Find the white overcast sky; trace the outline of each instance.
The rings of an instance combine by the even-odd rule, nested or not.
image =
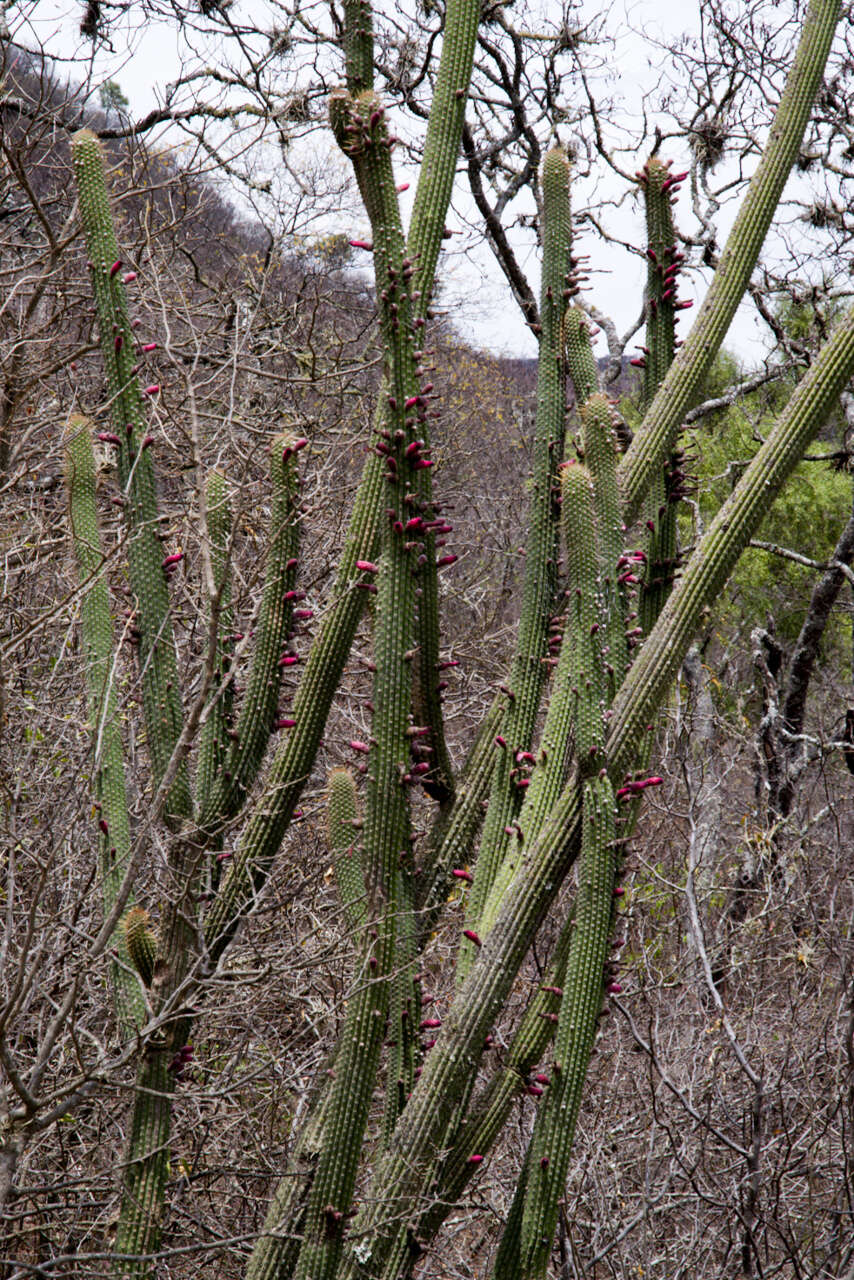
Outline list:
[[[29,9],[29,21],[16,28],[14,7],[6,16],[14,37],[30,49],[39,46],[62,57],[64,72],[81,81],[91,73],[93,84],[116,79],[131,103],[132,116],[140,116],[157,104],[164,85],[178,74],[182,59],[173,25],[150,23],[134,32],[132,48],[116,46],[114,53],[101,45],[93,56],[91,42],[78,36],[83,0],[41,0]],[[459,302],[458,327],[466,338],[501,354],[534,356],[536,348],[501,275],[485,247],[471,256],[446,259],[444,273],[447,296]],[[612,25],[624,32],[617,42],[612,68],[628,114],[636,111],[641,93],[656,88],[658,72],[649,62],[650,51],[628,28],[640,25],[666,43],[685,31],[697,31],[699,4],[664,0],[623,0],[610,6]],[[580,249],[590,252],[594,289],[591,296],[601,310],[615,317],[619,331],[625,331],[639,310],[645,272],[642,262],[620,252],[619,258],[589,237]],[[760,332],[751,312],[744,307],[733,323],[727,343],[746,363],[760,359],[762,351]],[[639,242],[641,211],[629,201],[619,231],[629,241]],[[536,252],[520,243],[520,255],[534,285],[538,274]],[[263,14],[267,10],[262,0],[238,0],[234,10]],[[699,299],[703,282],[686,278],[679,296]],[[691,157],[670,152],[676,168],[687,168]],[[685,335],[696,312],[683,312],[679,327]],[[591,1],[585,5],[589,17],[600,15],[604,7]],[[542,7],[559,17],[561,5],[541,0]],[[352,230],[349,223],[329,230]],[[724,216],[721,230],[729,229]]]

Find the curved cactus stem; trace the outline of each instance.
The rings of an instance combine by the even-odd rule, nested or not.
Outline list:
[[[99,817],[99,862],[105,916],[111,911],[124,876],[130,854],[130,826],[127,803],[123,751],[115,690],[114,631],[105,579],[97,515],[95,466],[88,419],[78,416],[70,417],[64,435],[70,526],[80,582],[87,585],[81,606],[82,641],[86,657],[88,713],[92,728],[95,791]],[[122,1041],[132,1037],[146,1019],[145,1003],[137,982],[128,966],[129,956],[124,934],[119,930],[116,940],[119,957],[111,972],[114,1003]]]
[[[299,530],[299,480],[296,464],[296,436],[287,432],[275,436],[270,447],[270,465],[272,496],[271,527],[264,586],[249,677],[236,727],[231,733],[228,752],[201,816],[200,826],[215,832],[240,809],[261,765],[277,716],[282,663],[289,658],[288,644],[293,624]]]
[[[84,129],[73,135],[71,147],[82,223],[89,257],[102,357],[118,444],[118,466],[128,533],[128,557],[131,588],[137,600],[138,655],[142,689],[142,701],[155,786],[161,780],[180,735],[183,718],[163,552],[157,533],[157,498],[142,397],[135,371],[136,338],[129,321],[126,292],[120,271],[114,269],[119,253],[109,202],[99,141],[91,131]],[[166,805],[166,817],[178,821],[191,812],[188,768],[182,761]]]
[[[200,810],[203,814],[209,803],[216,779],[224,767],[229,745],[229,734],[233,728],[233,678],[231,672],[233,649],[233,619],[231,602],[230,553],[232,533],[232,521],[227,481],[221,473],[213,471],[207,476],[205,498],[205,515],[215,598],[209,602],[210,610],[217,609],[216,654],[215,658],[213,700],[201,730],[197,779],[197,797]]]
[[[653,480],[672,449],[685,414],[718,351],[746,289],[785,184],[798,153],[841,12],[841,0],[810,0],[797,47],[771,128],[765,150],[732,227],[713,280],[691,330],[660,387],[620,467],[619,474],[625,505],[624,518],[627,525],[634,519]]]
[[[361,826],[355,782],[351,772],[346,769],[335,769],[330,773],[327,794],[327,832],[330,851],[332,855],[337,886],[350,930],[359,931],[366,922],[366,893],[359,848],[360,843],[359,830]]]
[[[582,1091],[593,1046],[603,994],[603,972],[607,956],[613,906],[615,801],[608,775],[585,782],[582,805],[582,842],[575,926],[570,947],[565,988],[558,1020],[550,1083],[541,1102],[530,1143],[521,1237],[521,1268],[514,1273],[521,1279],[545,1279],[558,1215],[558,1201],[564,1193],[569,1159]]]
[[[542,183],[544,215],[540,353],[538,366],[537,413],[533,451],[533,474],[523,592],[517,643],[509,680],[512,696],[502,727],[503,746],[497,743],[491,794],[472,889],[468,897],[466,923],[470,931],[478,932],[481,914],[508,846],[507,832],[521,808],[524,789],[516,756],[519,751],[530,752],[546,671],[546,639],[556,582],[555,557],[558,514],[554,488],[558,461],[562,456],[566,406],[563,343],[564,289],[570,266],[569,164],[565,153],[557,148],[549,152],[543,162]],[[476,947],[464,937],[460,948],[457,975],[463,981],[475,957]]]

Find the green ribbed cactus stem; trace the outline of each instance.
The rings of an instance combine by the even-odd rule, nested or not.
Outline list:
[[[395,1134],[395,1144],[378,1160],[365,1196],[365,1207],[354,1221],[353,1233],[371,1237],[371,1263],[376,1269],[394,1241],[387,1223],[409,1220],[427,1191],[432,1164],[465,1081],[479,1057],[484,1038],[501,1009],[535,931],[573,861],[581,827],[576,778],[571,777],[538,841],[526,851],[500,913],[463,988],[459,991]],[[614,705],[606,751],[614,777],[632,768],[708,603],[718,596],[734,564],[814,434],[827,419],[848,379],[854,374],[854,311],[841,323],[795,391],[775,429],[757,453],[734,492],[721,509],[674,590],[654,630],[631,667]]]
[[[272,494],[271,524],[264,585],[250,672],[236,728],[230,732],[230,748],[201,817],[202,827],[214,831],[239,811],[260,768],[272,733],[279,725],[278,705],[282,672],[297,664],[299,657],[289,643],[294,622],[299,538],[299,478],[295,459],[303,440],[288,432],[278,434],[270,444],[270,471]]]
[[[567,1172],[577,1116],[603,998],[603,974],[607,957],[613,905],[615,800],[607,774],[584,783],[582,809],[582,843],[575,927],[572,937],[549,1084],[540,1103],[530,1147],[522,1223],[520,1280],[545,1280],[558,1214],[558,1203],[565,1190]]]
[[[704,610],[715,602],[740,556],[812,438],[832,412],[839,395],[854,372],[854,308],[843,318],[797,387],[777,423],[751,461],[734,490],[715,517],[684,570],[649,637],[645,641],[615,701],[609,732],[609,761],[614,777],[634,768],[638,747],[668,690],[700,624]]]
[[[277,1280],[292,1276],[302,1242],[306,1204],[313,1180],[328,1114],[335,1068],[334,1059],[316,1093],[309,1115],[296,1141],[285,1176],[280,1181],[269,1206],[262,1233],[256,1242],[246,1269],[246,1280]]]
[[[816,93],[820,86],[832,39],[841,13],[841,0],[811,0],[805,16],[798,44],[761,159],[726,242],[717,271],[690,332],[659,389],[620,467],[620,483],[625,502],[624,520],[629,525],[635,518],[655,475],[659,473],[673,447],[685,415],[721,345],[745,291],[790,171],[797,157]]]
[[[607,668],[607,695],[609,704],[621,684],[627,667],[626,616],[625,594],[621,588],[619,567],[625,538],[616,474],[618,451],[614,414],[608,398],[596,394],[581,409],[585,462],[593,478],[595,499],[596,538],[601,606],[601,620],[605,630],[604,644],[608,647]]]
[[[477,934],[482,911],[508,847],[508,831],[519,814],[528,776],[515,759],[520,752],[530,752],[548,663],[547,636],[556,586],[555,558],[559,510],[555,501],[558,463],[562,457],[566,405],[563,349],[564,289],[570,266],[571,232],[569,193],[569,165],[565,152],[556,148],[545,156],[542,173],[543,217],[543,262],[540,311],[541,325],[532,479],[521,612],[516,649],[509,679],[511,697],[496,750],[492,787],[466,919],[467,928]],[[463,939],[457,968],[459,980],[463,980],[477,954],[475,944]]]
[[[646,296],[646,343],[641,359],[632,362],[644,367],[641,406],[644,413],[652,402],[674,359],[676,313],[683,305],[678,299],[678,278],[684,256],[678,249],[672,210],[678,187],[687,174],[671,174],[669,166],[656,156],[651,156],[638,177],[645,197],[648,273]],[[681,496],[681,455],[674,453],[658,475],[653,477],[644,510],[648,536],[646,540],[646,567],[642,577],[638,603],[639,624],[643,635],[649,634],[672,586],[677,558],[677,529],[676,506]]]
[[[644,195],[647,239],[646,344],[642,352],[643,383],[642,406],[645,410],[652,402],[671,365],[674,356],[676,313],[682,306],[678,298],[678,279],[684,257],[677,245],[671,202],[687,174],[673,175],[668,165],[654,155],[648,159],[638,178]]]
[[[117,1228],[113,1268],[116,1275],[141,1280],[154,1280],[155,1266],[153,1259],[141,1260],[140,1255],[154,1255],[160,1247],[164,1196],[169,1160],[168,1134],[170,1130],[172,1097],[179,1070],[170,1053],[158,1044],[148,1044],[137,1080],[137,1104],[134,1108],[125,1172],[121,1214]]]
[[[343,6],[344,20],[344,28],[342,42],[345,55],[348,91],[354,96],[373,88],[373,15],[369,0],[344,0]]]
[[[365,885],[360,852],[360,832],[361,824],[355,781],[349,769],[334,769],[329,776],[327,794],[327,838],[332,856],[337,886],[349,928],[357,932],[364,926],[366,919]]]
[[[517,834],[495,878],[480,919],[480,937],[487,938],[501,910],[504,897],[518,869],[525,848],[536,840],[563,789],[571,750],[585,775],[600,768],[605,734],[606,684],[602,648],[604,643],[601,604],[599,560],[597,550],[594,479],[587,468],[570,461],[561,470],[562,517],[567,557],[567,587],[563,642],[537,764],[516,827]]]
[[[464,870],[470,859],[484,815],[484,803],[488,797],[495,757],[494,740],[503,720],[505,702],[504,695],[499,694],[494,700],[482,723],[458,781],[455,800],[450,812],[439,813],[428,840],[429,855],[420,869],[417,887],[418,894],[416,902],[420,940],[422,945],[435,928],[440,913],[445,905],[454,870]]]
[[[564,334],[567,370],[574,389],[576,406],[580,408],[598,391],[598,372],[591,342],[589,323],[579,307],[569,307],[566,312],[564,326]]]
[[[111,911],[127,869],[131,843],[122,744],[115,690],[116,668],[113,619],[111,615],[97,515],[96,474],[88,419],[72,415],[64,432],[64,443],[70,527],[80,582],[87,585],[81,603],[82,641],[86,659],[87,702],[94,752],[94,787],[98,809],[99,862],[105,916]],[[118,962],[112,966],[111,977],[116,1014],[122,1040],[128,1040],[145,1021],[145,1008],[138,985],[127,969],[128,956],[122,932],[117,933]]]
[[[151,926],[151,917],[145,909],[135,905],[124,915],[121,926],[126,944],[128,956],[140,977],[145,987],[150,987],[152,982],[157,945],[156,933]]]
[[[412,899],[408,784],[413,781],[408,771],[416,570],[420,541],[406,538],[404,524],[414,485],[418,449],[410,449],[426,408],[416,379],[412,319],[408,288],[411,266],[406,258],[384,110],[375,94],[364,93],[349,102],[338,96],[329,104],[336,131],[353,161],[372,226],[376,290],[380,303],[380,327],[387,367],[388,424],[382,435],[388,516],[377,574],[374,656],[376,668],[366,791],[364,869],[368,917],[364,971],[347,1007],[324,1139],[306,1213],[305,1236],[296,1271],[297,1280],[333,1280],[338,1265],[382,1044],[386,1009],[399,1022],[403,987],[412,985],[414,956],[399,954],[400,919]],[[399,1051],[403,1038],[393,1020],[389,1031]]]
[[[473,1103],[459,1130],[454,1147],[443,1166],[439,1196],[420,1222],[415,1236],[422,1246],[432,1241],[448,1214],[458,1205],[466,1186],[480,1166],[470,1160],[473,1155],[487,1155],[502,1132],[514,1104],[524,1091],[543,1087],[542,1076],[549,1075],[550,1067],[546,1063],[536,1075],[532,1074],[546,1052],[554,1036],[564,987],[575,914],[573,907],[562,927],[555,949],[541,982],[535,991],[497,1071]],[[392,1268],[386,1267],[386,1273],[391,1280]]]
[[[144,402],[137,378],[137,339],[129,320],[126,290],[106,185],[103,158],[97,137],[86,128],[73,135],[71,149],[90,270],[103,364],[114,426],[112,442],[116,448],[128,538],[129,583],[138,603],[136,626],[143,709],[155,786],[160,781],[181,733],[183,718],[166,573],[170,567],[157,534],[157,497]],[[191,814],[188,768],[182,761],[166,803],[166,816],[176,820]],[[149,395],[156,396],[160,389],[153,385]]]
[[[201,730],[197,782],[197,798],[202,813],[209,801],[216,779],[224,767],[229,747],[229,734],[233,728],[234,687],[231,669],[234,644],[231,596],[230,557],[232,522],[228,484],[222,473],[213,470],[207,477],[205,491],[205,517],[217,612],[216,647],[213,688],[214,699]],[[209,614],[208,623],[210,630],[211,618]]]

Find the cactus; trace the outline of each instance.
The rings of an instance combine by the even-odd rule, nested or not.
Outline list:
[[[618,467],[612,407],[599,393],[587,322],[570,301],[580,281],[570,245],[568,161],[558,148],[542,166],[544,258],[535,458],[522,618],[512,670],[459,780],[454,779],[445,746],[438,683],[438,590],[428,419],[432,394],[421,360],[422,336],[457,156],[480,5],[449,0],[424,161],[408,240],[400,221],[386,111],[372,88],[372,23],[366,0],[346,0],[343,39],[348,81],[329,101],[333,130],[353,169],[370,219],[384,379],[375,417],[374,449],[363,476],[333,594],[286,718],[277,711],[281,662],[292,626],[296,565],[296,438],[272,443],[273,518],[263,594],[246,694],[234,725],[229,574],[231,534],[226,480],[210,476],[204,504],[210,553],[208,695],[201,725],[195,804],[185,758],[197,724],[183,722],[143,395],[129,359],[132,338],[98,148],[90,134],[77,135],[73,145],[123,492],[146,725],[155,787],[165,792],[170,888],[155,937],[143,908],[129,909],[118,937],[142,982],[127,972],[138,1009],[171,1013],[142,1043],[116,1248],[118,1273],[149,1276],[160,1243],[173,1093],[191,1057],[190,1017],[179,1003],[202,937],[206,964],[217,962],[264,883],[311,767],[366,598],[373,597],[375,674],[369,741],[350,744],[365,765],[364,825],[359,825],[354,781],[344,770],[329,779],[329,841],[356,958],[341,1039],[249,1262],[249,1280],[329,1280],[362,1274],[398,1280],[438,1228],[450,1203],[482,1169],[514,1098],[526,1089],[539,1111],[496,1264],[496,1275],[544,1276],[596,1026],[613,904],[615,787],[649,758],[651,727],[689,642],[759,520],[854,369],[854,312],[836,330],[665,600],[650,593],[642,644],[628,612],[641,559],[625,545],[624,525],[648,502],[674,448],[677,428],[741,296],[802,133],[839,11],[837,0],[812,0],[769,144],[693,333],[673,360],[673,237],[669,196],[675,180],[654,157],[646,166],[651,264],[643,424]],[[82,454],[68,469],[73,533],[94,613],[83,618],[104,838],[101,851],[106,907],[131,838],[113,839],[127,815],[112,690],[111,627],[94,514],[94,492]],[[535,993],[504,1060],[485,1090],[469,1105],[480,1058],[537,930],[580,854],[579,890],[541,989]],[[418,959],[451,883],[464,887],[466,909],[454,1002],[447,1016],[419,1015]],[[205,853],[220,848],[242,807],[249,811],[229,868],[202,920],[194,907]],[[352,1206],[372,1104],[385,1071],[385,1108],[355,1221]],[[568,371],[581,417],[583,465],[572,458],[559,477]],[[415,868],[409,798],[420,785],[440,806]],[[257,806],[247,802],[271,734],[286,727]],[[556,595],[558,524],[566,539],[567,579]],[[541,740],[534,739],[542,691],[554,672]],[[553,1066],[530,1077],[554,1035]],[[488,791],[488,812],[477,858],[474,845]],[[420,1060],[419,1028],[436,1041]],[[631,783],[630,800],[656,779]],[[413,741],[433,751],[426,764]]]
[[[333,856],[336,881],[349,926],[358,933],[366,923],[366,891],[359,849],[358,829],[362,825],[358,815],[358,804],[355,783],[352,773],[345,769],[337,769],[330,773],[327,796],[327,828],[329,847]]]

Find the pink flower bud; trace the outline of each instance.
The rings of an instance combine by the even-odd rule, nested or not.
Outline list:
[[[622,985],[618,982],[612,982],[607,985],[607,990],[609,994],[620,995],[623,990]]]
[[[283,717],[278,719],[273,723],[276,730],[295,728],[297,721],[291,718]]]
[[[356,567],[359,571],[370,573],[374,573],[378,572],[378,566],[370,561],[362,560],[357,560]]]
[[[165,569],[178,564],[184,557],[184,552],[178,552],[167,556],[163,561],[161,566]]]
[[[146,353],[151,352],[157,349],[158,344],[155,342],[150,342],[152,343],[143,344],[140,349],[141,351]]]
[[[117,446],[119,446],[121,442],[119,437],[113,433],[104,431],[96,434],[96,439],[102,442],[111,444]]]
[[[122,264],[121,260],[116,260],[112,265],[110,269],[109,274],[110,278],[112,278],[121,270]]]
[[[468,883],[473,883],[473,876],[467,871],[463,869],[452,869],[452,875],[456,878],[460,879]]]
[[[429,1018],[422,1021],[419,1025],[419,1030],[432,1030],[441,1027],[442,1023],[441,1019],[437,1018]]]
[[[371,242],[363,240],[349,240],[348,242],[349,246],[356,249],[360,249],[368,251],[373,251],[373,245]]]
[[[480,1154],[472,1154],[467,1158],[467,1163],[471,1165],[478,1165],[482,1163],[484,1159],[484,1156]]]
[[[457,560],[458,556],[454,554],[448,554],[437,558],[437,568],[453,565]]]
[[[367,754],[371,751],[369,745],[359,740],[350,740],[348,744],[352,750],[363,754]]]
[[[463,932],[463,936],[473,943],[476,947],[480,947],[482,945],[481,940],[476,932],[466,928]]]
[[[160,391],[160,384],[152,384],[143,389],[142,396],[151,397],[158,395]]]

